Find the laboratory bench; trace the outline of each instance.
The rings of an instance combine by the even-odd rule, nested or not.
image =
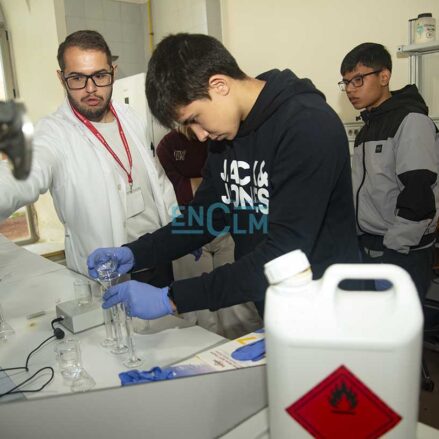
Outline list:
[[[101,325],[73,335],[80,341],[83,367],[97,384],[91,391],[73,394],[58,370],[54,348],[58,340],[53,339],[46,343],[31,356],[28,371],[16,371],[0,372],[0,394],[7,391],[42,367],[51,366],[55,372],[54,379],[41,391],[34,393],[18,393],[0,398],[0,436],[5,439],[39,437],[47,439],[52,438],[103,437],[107,439],[125,437],[146,437],[151,438],[180,437],[202,438],[219,436],[266,406],[265,369],[261,367],[182,378],[175,380],[121,387],[118,374],[128,369],[122,364],[128,354],[114,355],[100,344],[105,337],[105,327]],[[24,366],[27,355],[45,339],[54,334],[50,324],[54,318],[56,304],[74,299],[73,283],[84,276],[18,246],[0,235],[0,302],[6,321],[16,332],[0,343],[0,368]],[[151,322],[151,334],[134,334],[136,351],[143,361],[139,369],[146,370],[156,366],[165,367],[182,361],[202,351],[228,341],[222,337],[174,316],[168,316]],[[22,388],[37,389],[51,376],[45,372]],[[71,335],[66,328],[62,327],[67,336]]]
[[[30,358],[30,373],[44,366],[52,366],[55,371],[54,380],[40,392],[11,395],[0,399],[0,437],[7,439],[50,438],[103,438],[107,439],[134,438],[162,439],[175,437],[197,439],[219,438],[228,439],[269,439],[265,365],[129,386],[120,386],[118,373],[126,370],[122,363],[125,356],[115,356],[99,344],[105,336],[104,326],[99,326],[74,335],[80,340],[83,366],[97,384],[91,391],[73,394],[57,369],[54,348],[57,340],[48,342]],[[7,321],[16,332],[5,341],[0,342],[0,367],[23,366],[29,352],[53,333],[50,323],[55,316],[55,304],[73,299],[73,281],[83,276],[15,245],[0,235],[0,303]],[[146,370],[156,366],[162,367],[177,363],[228,341],[221,337],[174,316],[168,316],[152,322],[153,334],[134,334],[136,349],[143,362],[139,369]],[[26,372],[0,373],[0,394],[28,376]],[[439,438],[439,431],[418,423],[418,439]],[[30,383],[27,388],[38,388],[46,375]]]

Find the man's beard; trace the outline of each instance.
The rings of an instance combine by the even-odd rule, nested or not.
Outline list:
[[[111,102],[112,91],[105,102],[104,100],[104,106],[99,108],[93,109],[86,109],[82,107],[73,99],[69,93],[67,93],[68,100],[73,108],[84,117],[92,122],[100,122],[109,110],[110,100]]]

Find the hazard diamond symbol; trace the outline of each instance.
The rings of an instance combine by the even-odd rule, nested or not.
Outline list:
[[[349,439],[353,438],[360,439],[373,439],[378,438],[398,424],[402,418],[396,413],[357,377],[344,366],[340,367],[286,409],[287,413],[312,435],[316,438],[323,439]]]

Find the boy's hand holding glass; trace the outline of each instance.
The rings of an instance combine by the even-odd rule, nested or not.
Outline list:
[[[99,248],[95,250],[88,256],[87,261],[88,272],[90,276],[95,279],[102,277],[102,273],[98,273],[97,268],[102,267],[106,261],[116,260],[116,267],[108,267],[109,270],[122,274],[129,272],[133,267],[135,262],[133,252],[127,247],[116,247],[114,248]]]
[[[156,319],[173,313],[173,307],[168,295],[169,287],[157,288],[148,284],[135,281],[129,281],[111,287],[104,293],[102,306],[105,310],[119,303],[124,303],[126,309],[130,316],[145,319]]]

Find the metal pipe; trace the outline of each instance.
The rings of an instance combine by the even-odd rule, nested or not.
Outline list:
[[[154,40],[153,36],[154,36],[153,28],[152,9],[151,4],[151,0],[147,0],[146,2],[147,10],[148,23],[149,37],[149,47],[151,55],[154,49]]]

